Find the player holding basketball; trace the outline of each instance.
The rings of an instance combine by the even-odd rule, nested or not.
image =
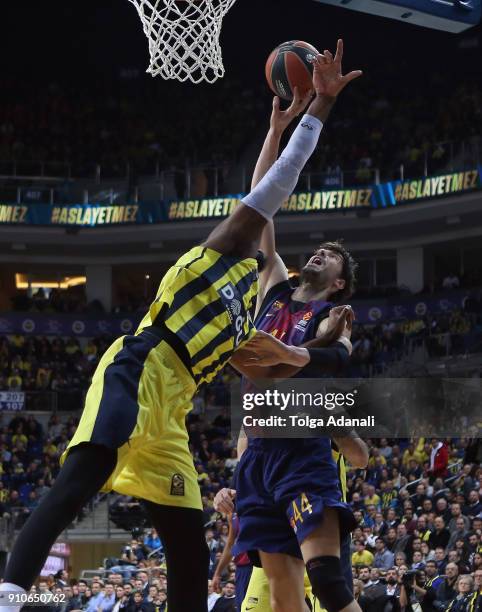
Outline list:
[[[305,611],[303,577],[305,566],[315,596],[329,612],[360,610],[352,595],[351,568],[348,531],[354,526],[351,513],[343,501],[337,467],[333,460],[329,439],[273,439],[251,438],[238,466],[237,489],[237,511],[240,521],[240,531],[235,551],[248,551],[255,560],[257,552],[269,583],[273,612],[300,612]],[[288,345],[299,346],[322,334],[326,318],[334,303],[351,296],[356,265],[340,243],[325,243],[320,246],[301,271],[299,288],[294,289],[289,285],[286,267],[275,250],[274,227],[270,220],[263,232],[260,246],[267,260],[261,272],[256,327],[272,334]],[[300,353],[310,356],[307,365],[296,375],[315,378],[325,374],[328,369],[336,374],[347,360],[351,346],[343,334],[330,350],[300,348]],[[253,177],[254,186],[277,159],[281,135],[291,119],[289,109],[283,113],[279,109],[279,101],[275,98],[270,128]],[[252,361],[258,365],[270,365],[269,356],[261,349]],[[279,358],[282,359],[283,346],[278,342]],[[341,547],[343,551],[343,565],[340,560]],[[330,59],[330,53],[325,50],[324,55]]]
[[[335,60],[321,56],[315,57],[313,82],[316,96],[280,158],[253,191],[243,199],[230,216],[213,231],[203,245],[195,247],[179,259],[162,279],[156,298],[135,334],[118,338],[103,356],[93,377],[79,426],[62,459],[63,465],[53,486],[24,526],[13,549],[0,589],[0,604],[9,612],[18,612],[21,607],[21,596],[34,583],[55,540],[92,496],[100,490],[113,490],[145,500],[150,517],[164,544],[169,575],[168,604],[170,612],[206,612],[207,605],[208,552],[204,537],[200,493],[188,444],[185,417],[192,405],[191,400],[198,386],[211,380],[228,361],[236,350],[255,335],[255,328],[249,316],[249,310],[257,294],[257,262],[255,257],[263,229],[295,187],[301,171],[316,146],[320,132],[338,93],[361,72],[357,71],[341,76],[341,42]],[[185,575],[190,577],[189,589],[185,588]]]

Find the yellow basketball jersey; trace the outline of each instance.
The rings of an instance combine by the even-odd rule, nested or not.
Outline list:
[[[258,291],[258,280],[257,261],[252,258],[241,259],[223,255],[209,248],[197,246],[184,255],[169,270],[163,278],[154,301],[136,333],[149,326],[164,326],[178,338],[181,347],[187,352],[190,369],[197,385],[211,381],[227,362],[236,348],[253,336],[255,331],[250,312]]]
[[[333,458],[337,465],[338,474],[342,497],[343,502],[346,502],[347,498],[347,490],[346,467],[345,460],[343,455],[339,451],[335,443],[332,440],[332,454]]]

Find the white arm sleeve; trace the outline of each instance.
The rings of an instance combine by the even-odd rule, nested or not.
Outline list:
[[[266,219],[271,219],[286,199],[290,196],[298,181],[299,176],[306,163],[316,147],[323,124],[316,117],[309,115],[304,115],[285,148],[278,159],[252,191],[241,200],[246,205],[254,209]]]

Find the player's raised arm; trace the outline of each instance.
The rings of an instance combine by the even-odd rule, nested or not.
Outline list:
[[[342,74],[343,41],[340,38],[337,42],[337,48],[334,58],[329,50],[324,50],[323,54],[319,54],[313,61],[314,70],[313,75],[313,85],[315,92],[315,96],[307,111],[307,115],[311,115],[317,118],[320,122],[325,122],[338,95],[350,82],[362,75],[362,71],[358,70],[352,71],[345,75]]]
[[[298,181],[301,172],[316,147],[323,123],[327,118],[339,92],[352,80],[361,74],[361,71],[355,71],[345,76],[341,75],[341,40],[335,58],[318,55],[314,60],[313,85],[316,95],[308,110],[297,127],[279,158],[249,194],[242,198],[241,204],[234,209],[233,213],[213,230],[203,245],[222,254],[236,256],[242,258],[255,257],[262,231],[267,222],[271,220],[287,197],[291,194]]]
[[[273,100],[273,107],[270,119],[270,126],[254,170],[251,185],[252,191],[275,162],[278,157],[281,138],[284,132],[293,119],[305,109],[313,94],[312,89],[302,96],[296,86],[294,92],[294,98],[290,106],[285,110],[281,110],[279,97],[275,96]],[[266,225],[261,236],[260,247],[265,259],[263,268],[260,274],[259,290],[257,303],[258,309],[266,294],[272,286],[288,278],[286,266],[276,251],[274,224],[270,219]]]

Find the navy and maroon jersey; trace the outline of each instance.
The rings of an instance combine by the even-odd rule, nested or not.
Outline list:
[[[234,556],[233,560],[236,566],[242,566],[251,564],[248,554],[243,552]],[[236,540],[239,534],[240,528],[239,519],[236,513],[233,513],[232,518],[232,527],[234,531],[235,539]]]
[[[255,564],[259,564],[258,551],[282,553],[301,558],[300,544],[322,521],[325,506],[339,510],[340,528],[342,532],[347,532],[354,528],[353,515],[343,499],[337,466],[333,458],[330,439],[326,437],[314,438],[262,438],[248,437],[248,447],[241,457],[237,470],[237,511],[240,521],[240,530],[235,547],[235,553],[247,551]],[[255,322],[256,328],[272,334],[287,345],[300,345],[315,338],[320,321],[328,316],[332,304],[321,300],[314,300],[304,303],[292,299],[294,290],[286,280],[270,288],[263,301]],[[327,374],[318,366],[307,366],[297,376],[319,378]]]
[[[292,295],[295,290],[288,281],[282,281],[271,288],[267,293],[263,301],[255,321],[256,328],[271,334],[287,345],[298,346],[315,338],[318,327],[321,321],[328,316],[333,304],[322,300],[314,300],[305,303],[293,300]],[[298,373],[296,377],[319,377],[323,375],[319,370],[308,366]]]
[[[316,337],[316,334],[320,321],[327,317],[333,304],[322,300],[314,300],[305,303],[293,300],[292,295],[295,290],[288,281],[282,281],[271,288],[267,293],[262,303],[255,321],[256,328],[271,334],[287,345],[298,346]],[[331,454],[329,438],[292,439],[274,439],[250,438],[248,442],[250,447],[279,448],[292,447],[304,445],[308,449],[323,448],[323,453],[327,455]],[[308,366],[299,371],[296,377],[307,377],[318,378],[324,375],[318,366]]]

